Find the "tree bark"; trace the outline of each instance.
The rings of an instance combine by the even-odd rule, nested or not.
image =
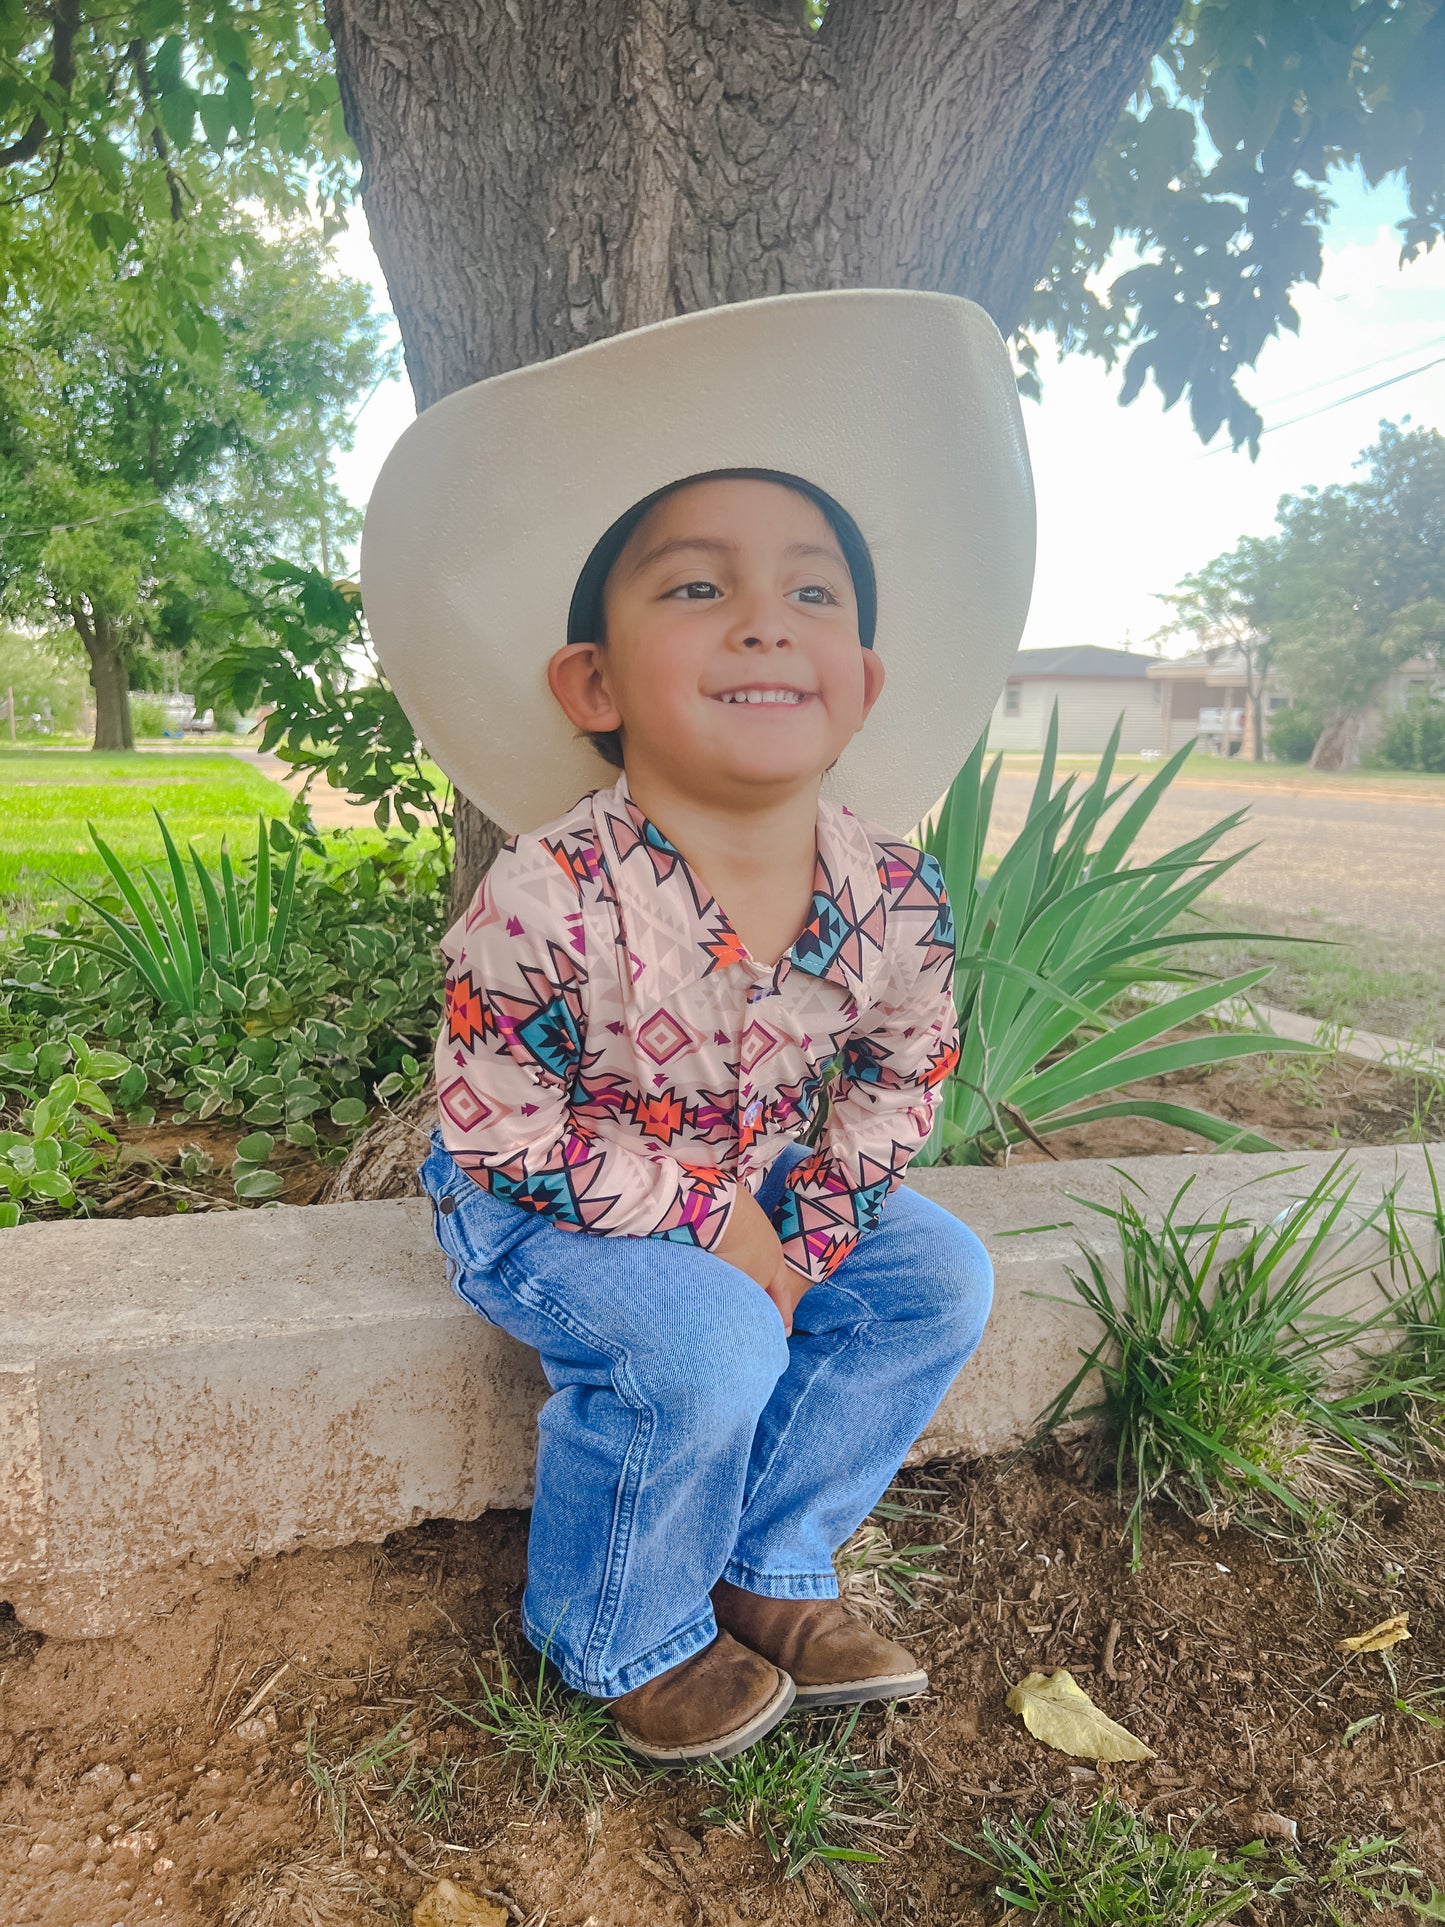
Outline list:
[[[457,387],[675,314],[778,292],[894,285],[967,294],[1010,332],[1093,161],[1178,13],[1174,0],[832,0],[822,32],[807,28],[800,0],[429,0],[326,0],[348,126],[362,156],[364,207],[401,329],[409,374],[422,409]],[[465,903],[499,839],[459,801],[453,903]]]
[[[1309,762],[1309,768],[1330,772],[1347,770],[1356,767],[1365,720],[1357,711],[1339,711],[1327,720],[1317,740]]]
[[[126,666],[116,625],[99,603],[78,598],[71,606],[72,621],[86,651],[89,662],[89,678],[95,694],[96,718],[93,751],[132,751],[135,746]]]

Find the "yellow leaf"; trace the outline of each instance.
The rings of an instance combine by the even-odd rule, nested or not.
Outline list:
[[[1393,1616],[1358,1635],[1341,1639],[1339,1643],[1340,1650],[1347,1653],[1373,1652],[1386,1650],[1410,1638],[1408,1611]]]
[[[508,1912],[501,1905],[448,1879],[443,1879],[426,1891],[414,1907],[412,1915],[413,1927],[510,1927]]]
[[[1155,1757],[1152,1750],[1099,1710],[1064,1668],[1047,1675],[1033,1671],[1007,1694],[1007,1707],[1020,1715],[1029,1731],[1047,1745],[1075,1756],[1105,1761],[1138,1761]]]

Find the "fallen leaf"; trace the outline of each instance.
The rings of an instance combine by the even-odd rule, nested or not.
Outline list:
[[[1022,1717],[1028,1730],[1047,1745],[1075,1756],[1104,1761],[1136,1761],[1155,1758],[1153,1751],[1097,1708],[1065,1668],[1048,1675],[1033,1671],[1007,1694],[1007,1706]]]
[[[1408,1612],[1403,1612],[1379,1623],[1361,1634],[1341,1639],[1339,1643],[1340,1650],[1347,1653],[1372,1652],[1386,1650],[1410,1638]]]
[[[1259,1839],[1279,1839],[1298,1845],[1298,1823],[1293,1817],[1285,1816],[1271,1810],[1242,1814],[1238,1823],[1242,1832],[1252,1834]]]
[[[510,1927],[509,1914],[501,1905],[448,1879],[443,1879],[426,1891],[414,1906],[412,1914],[413,1927]]]

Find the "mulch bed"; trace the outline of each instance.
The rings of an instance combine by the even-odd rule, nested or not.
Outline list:
[[[591,1813],[555,1800],[537,1808],[506,1763],[440,1702],[475,1700],[473,1658],[494,1673],[498,1651],[536,1678],[517,1627],[526,1517],[500,1512],[470,1523],[430,1522],[374,1546],[261,1560],[240,1577],[204,1577],[179,1608],[117,1640],[47,1642],[0,1618],[0,1920],[8,1927],[221,1927],[347,1927],[380,1919],[400,1922],[438,1875],[505,1894],[517,1919],[559,1927],[783,1927],[856,1918],[825,1872],[785,1883],[757,1841],[702,1824],[714,1791],[687,1777],[618,1788]],[[977,1844],[982,1817],[1034,1816],[1053,1798],[1086,1807],[1109,1788],[1158,1828],[1229,1848],[1262,1835],[1318,1872],[1339,1836],[1399,1835],[1414,1862],[1445,1887],[1445,1733],[1395,1709],[1396,1690],[1378,1656],[1342,1661],[1336,1641],[1396,1611],[1410,1610],[1415,1638],[1392,1654],[1403,1698],[1445,1679],[1445,1496],[1425,1490],[1384,1504],[1327,1574],[1233,1527],[1215,1538],[1176,1513],[1151,1515],[1141,1570],[1130,1571],[1119,1508],[1064,1446],[1032,1460],[918,1468],[894,1494],[936,1516],[890,1527],[895,1542],[944,1540],[943,1583],[927,1586],[897,1622],[931,1667],[929,1697],[859,1721],[854,1750],[896,1770],[907,1830],[870,1836],[888,1856],[859,1877],[886,1923],[979,1923],[1004,1917],[978,1866],[946,1843]],[[345,1857],[305,1769],[306,1746],[334,1764],[402,1722],[422,1762],[464,1756],[471,1790],[436,1832],[375,1789],[350,1803]],[[1157,1750],[1153,1763],[1095,1769],[1043,1748],[1003,1705],[1007,1682],[1066,1665],[1103,1706]],[[1318,1898],[1261,1901],[1239,1919],[1289,1923],[1324,1918]],[[1346,1747],[1346,1728],[1378,1714]]]

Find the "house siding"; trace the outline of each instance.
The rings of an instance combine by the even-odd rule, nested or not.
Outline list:
[[[1059,709],[1059,748],[1066,753],[1099,753],[1105,748],[1115,724],[1123,715],[1122,752],[1158,751],[1162,746],[1162,715],[1158,684],[1119,678],[1070,679],[1049,677],[1010,684],[1018,693],[1018,714],[1006,715],[1007,691],[998,699],[989,728],[989,746],[995,750],[1041,751],[1055,700]]]

